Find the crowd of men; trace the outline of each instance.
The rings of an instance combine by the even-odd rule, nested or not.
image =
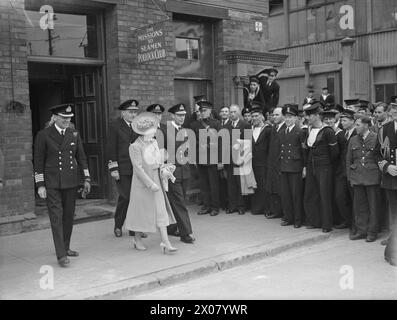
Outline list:
[[[199,177],[202,206],[198,214],[216,216],[223,210],[228,214],[244,215],[246,211],[263,215],[268,219],[281,219],[281,226],[320,228],[326,234],[334,229],[350,228],[350,240],[375,241],[382,228],[392,232],[387,242],[386,252],[395,252],[397,201],[397,98],[392,96],[390,103],[379,102],[374,104],[358,99],[345,100],[345,107],[337,104],[327,88],[323,88],[320,99],[315,98],[311,89],[300,108],[297,104],[278,105],[279,87],[275,80],[277,70],[269,69],[250,79],[244,107],[234,104],[217,108],[203,96],[196,96],[194,112],[191,117],[186,117],[188,108],[181,102],[166,110],[171,114],[171,121],[160,123],[156,137],[160,148],[169,152],[165,160],[176,165],[175,182],[169,184],[168,197],[177,223],[168,227],[168,233],[179,237],[184,243],[195,243],[185,199],[190,180],[195,174]],[[37,135],[35,153],[35,178],[39,196],[47,199],[58,260],[63,267],[69,263],[67,257],[79,254],[69,248],[77,180],[76,162],[85,178],[84,193],[90,193],[90,176],[78,132],[69,125],[73,115],[71,104],[52,107],[55,121]],[[132,129],[131,121],[142,111],[154,112],[161,122],[165,107],[154,103],[143,110],[136,99],[130,99],[119,105],[120,117],[110,126],[107,146],[108,168],[116,183],[119,196],[115,214],[114,235],[120,238],[130,198],[133,169],[129,155],[129,148],[139,135]],[[196,156],[191,162],[184,161],[193,148]],[[387,258],[391,264],[396,264],[396,257],[388,253]],[[228,134],[229,139],[224,139],[222,132]],[[48,171],[52,164],[56,171]],[[201,139],[203,131],[208,135]],[[60,181],[58,171],[62,173]]]

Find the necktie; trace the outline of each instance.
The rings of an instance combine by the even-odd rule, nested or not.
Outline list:
[[[132,123],[129,123],[129,126],[131,130],[133,130],[132,125]]]
[[[61,135],[64,136],[64,130],[61,130]]]
[[[348,141],[349,136],[349,132],[347,131],[346,130],[345,137]]]

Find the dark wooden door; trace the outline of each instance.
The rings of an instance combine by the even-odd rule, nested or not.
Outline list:
[[[70,77],[71,81],[70,84],[71,98],[75,105],[75,111],[74,122],[78,131],[80,132],[87,157],[91,178],[92,189],[89,198],[104,198],[105,194],[105,182],[106,176],[104,170],[104,147],[103,143],[104,135],[104,114],[103,91],[102,72],[100,67],[72,67]]]

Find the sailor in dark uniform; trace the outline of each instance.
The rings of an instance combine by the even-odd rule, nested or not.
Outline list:
[[[114,229],[114,233],[116,237],[122,237],[122,227],[125,220],[130,197],[130,193],[133,171],[131,160],[129,154],[129,146],[135,141],[138,136],[138,134],[133,131],[131,123],[132,119],[139,113],[139,101],[131,99],[124,102],[119,106],[119,110],[121,110],[121,117],[116,120],[109,128],[109,134],[107,144],[108,168],[112,177],[116,182],[117,189],[119,194],[114,218],[115,222]],[[128,233],[132,236],[135,234],[131,231]],[[143,238],[147,235],[143,234]]]
[[[313,89],[309,89],[308,92],[308,96],[306,97],[305,98],[302,105],[310,104],[311,103],[315,101],[314,95],[314,91]]]
[[[70,242],[73,226],[73,221],[75,209],[76,194],[76,190],[80,182],[79,169],[84,179],[84,185],[83,196],[87,195],[90,191],[90,176],[88,168],[87,161],[79,133],[69,127],[71,119],[73,116],[71,104],[56,105],[50,109],[55,116],[55,123],[49,127],[38,132],[35,142],[34,160],[35,182],[38,189],[38,193],[41,198],[46,199],[51,225],[52,232],[58,263],[63,267],[67,266],[70,262],[67,256],[78,256],[78,252],[74,251],[70,249]]]
[[[265,104],[265,99],[263,91],[262,91],[260,86],[260,82],[258,78],[254,76],[251,76],[249,82],[249,87],[244,87],[244,104],[245,108],[251,109],[252,105],[253,102],[257,102],[264,106]]]
[[[332,231],[332,184],[333,178],[332,165],[338,156],[339,152],[334,130],[322,122],[320,114],[321,112],[321,102],[316,102],[311,105],[308,105],[304,110],[307,116],[309,127],[309,132],[306,144],[308,154],[307,159],[307,166],[304,201],[305,212],[307,216],[307,228],[322,228],[323,233]]]
[[[167,125],[167,131],[166,142],[168,157],[167,163],[175,164],[176,168],[173,174],[176,179],[174,182],[169,181],[167,195],[175,217],[177,224],[173,224],[168,227],[168,233],[174,235],[177,230],[182,242],[189,243],[193,243],[194,240],[191,223],[186,205],[185,199],[190,177],[190,169],[187,157],[188,148],[183,147],[187,143],[188,137],[183,126],[186,114],[186,108],[184,104],[178,103],[167,110],[172,114],[172,121],[169,121]]]
[[[334,108],[335,103],[335,99],[333,95],[328,92],[328,87],[323,87],[322,89],[322,93],[320,98],[320,102],[325,108],[329,109]]]
[[[352,214],[352,199],[349,192],[346,174],[346,158],[347,140],[345,136],[344,131],[337,126],[336,121],[337,110],[332,109],[322,112],[323,120],[329,126],[334,129],[339,149],[339,157],[334,161],[333,165],[334,181],[333,179],[334,195],[334,214],[333,219],[336,224],[335,228],[340,229],[349,228],[350,226]]]

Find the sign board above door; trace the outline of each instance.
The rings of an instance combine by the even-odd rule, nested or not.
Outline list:
[[[152,61],[163,59],[167,56],[165,41],[165,33],[164,22],[160,22],[137,30],[136,32],[137,42],[137,58],[138,64],[146,63]]]

